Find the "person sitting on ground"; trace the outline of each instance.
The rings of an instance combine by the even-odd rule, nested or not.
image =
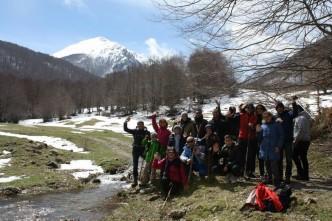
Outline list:
[[[187,139],[186,145],[185,145],[182,153],[180,157],[181,161],[185,164],[187,177],[188,176],[189,178],[191,175],[190,173],[194,171],[198,172],[200,177],[204,179],[207,174],[207,171],[205,163],[205,152],[204,154],[205,148],[202,152],[202,149],[197,145],[196,145],[194,137],[189,136]]]
[[[241,174],[240,159],[240,150],[237,144],[235,143],[230,135],[225,135],[224,140],[225,143],[221,150],[222,163],[221,166],[221,175],[222,175],[226,176],[226,180],[231,183],[232,183],[236,182],[238,178]]]
[[[307,157],[308,150],[310,145],[311,137],[310,131],[311,127],[310,117],[305,111],[301,111],[296,119],[295,117],[294,128],[294,142],[293,159],[297,169],[297,175],[293,177],[298,180],[303,180],[308,181],[309,179],[309,165]]]
[[[211,124],[207,124],[205,127],[205,132],[206,130],[204,137],[198,142],[202,145],[205,145],[207,149],[211,149],[212,145],[216,142],[219,142],[220,144],[219,136],[214,132],[213,127]]]
[[[162,191],[166,198],[168,194],[170,191],[170,194],[174,195],[179,193],[183,190],[186,190],[188,187],[188,180],[186,175],[184,166],[177,154],[174,148],[170,147],[168,147],[166,153],[166,157],[162,159],[161,159],[159,155],[156,154],[153,162],[153,167],[161,170],[161,181]]]
[[[200,109],[196,111],[195,114],[194,120],[195,124],[195,128],[197,133],[197,137],[201,139],[202,138],[204,137],[205,133],[205,127],[208,123],[208,121],[204,119],[202,112],[202,110]]]
[[[161,148],[161,146],[157,138],[157,134],[156,133],[152,133],[151,135],[151,139],[147,136],[143,141],[143,143],[145,147],[145,165],[143,171],[143,173],[141,179],[141,185],[146,185],[150,180],[152,181],[156,179],[156,169],[152,167],[152,165],[154,158],[155,155],[162,155],[160,154]]]
[[[173,133],[170,135],[169,140],[168,146],[174,147],[174,148],[178,155],[179,155],[182,153],[184,145],[185,147],[186,140],[182,135],[182,128],[178,125],[177,125],[173,127]]]
[[[182,112],[181,114],[181,118],[177,125],[180,125],[181,129],[182,127],[183,136],[185,139],[190,136],[196,137],[197,134],[196,131],[194,124],[194,122],[188,117],[188,113],[186,112]]]
[[[220,161],[222,157],[221,153],[221,149],[220,144],[218,141],[214,141],[214,142],[209,150],[208,161],[208,177],[211,179],[213,177],[221,174],[222,169]]]
[[[263,118],[264,122],[261,126],[257,124],[256,130],[258,134],[258,138],[260,143],[260,158],[264,160],[266,166],[268,178],[267,183],[273,183],[276,187],[280,187],[280,173],[279,168],[280,152],[283,144],[284,138],[284,133],[280,123],[276,123],[271,112],[263,112]]]
[[[154,129],[157,134],[157,137],[160,143],[161,147],[159,154],[163,157],[165,156],[165,152],[168,144],[170,133],[171,135],[171,131],[167,129],[168,125],[167,121],[163,118],[159,120],[159,125],[157,125],[156,118],[157,114],[155,112],[152,116],[152,125]]]
[[[135,129],[129,129],[127,125],[130,120],[130,116],[125,120],[124,125],[124,131],[128,133],[133,135],[133,142],[132,146],[133,146],[132,152],[133,160],[133,175],[134,181],[133,179],[132,187],[136,187],[138,183],[138,168],[139,158],[142,157],[143,159],[144,150],[144,146],[142,143],[143,140],[147,135],[150,136],[150,133],[144,125],[144,122],[140,121],[137,122],[137,125]]]

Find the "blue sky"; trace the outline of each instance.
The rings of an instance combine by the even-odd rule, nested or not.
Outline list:
[[[158,16],[158,9],[148,0],[0,0],[0,40],[13,42],[30,48],[37,51],[51,54],[73,43],[86,39],[98,36],[103,36],[119,43],[134,51],[148,55],[153,55],[154,53],[167,54],[176,52],[186,54],[190,53],[190,46],[187,41],[181,38],[179,34],[174,27],[169,24],[154,21]]]

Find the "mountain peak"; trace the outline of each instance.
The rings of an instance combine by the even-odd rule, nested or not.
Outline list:
[[[75,65],[84,69],[99,76],[103,76],[112,72],[125,70],[128,66],[138,65],[140,62],[140,56],[118,43],[112,41],[107,38],[102,36],[98,36],[93,38],[87,39],[71,45],[53,54],[54,57],[62,58],[70,62]]]
[[[93,57],[103,57],[103,55],[107,54],[107,51],[125,48],[117,42],[113,42],[105,37],[98,36],[100,37],[97,37],[85,40],[79,42],[69,46],[53,54],[54,57],[62,58],[68,56],[76,54],[84,54],[89,55]]]

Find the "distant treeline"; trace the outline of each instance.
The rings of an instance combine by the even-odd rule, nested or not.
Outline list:
[[[156,110],[161,105],[169,106],[172,110],[181,99],[189,96],[196,99],[200,102],[204,99],[224,92],[228,94],[234,93],[234,87],[232,87],[236,81],[231,66],[224,56],[219,52],[203,49],[195,51],[187,61],[181,57],[172,57],[160,60],[151,60],[146,64],[135,67],[129,68],[125,71],[110,74],[103,78],[84,79],[76,81],[72,81],[67,79],[63,80],[32,79],[19,77],[8,73],[0,73],[0,121],[5,122],[16,122],[21,119],[30,118],[43,118],[45,121],[55,117],[62,119],[67,116],[79,113],[85,108],[98,107],[104,107],[112,112],[121,111],[128,114],[139,108],[152,111]]]

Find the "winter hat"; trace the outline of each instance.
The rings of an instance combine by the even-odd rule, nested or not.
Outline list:
[[[279,102],[276,103],[276,105],[275,109],[281,108],[285,108],[283,103],[279,101]]]
[[[205,127],[205,129],[211,128],[212,129],[213,129],[213,125],[211,124],[207,124]]]
[[[187,115],[189,114],[185,111],[181,113],[181,117],[185,115],[189,116]]]
[[[182,130],[182,129],[180,125],[176,125],[173,127],[173,131],[176,131],[174,130],[179,129],[181,132]]]

